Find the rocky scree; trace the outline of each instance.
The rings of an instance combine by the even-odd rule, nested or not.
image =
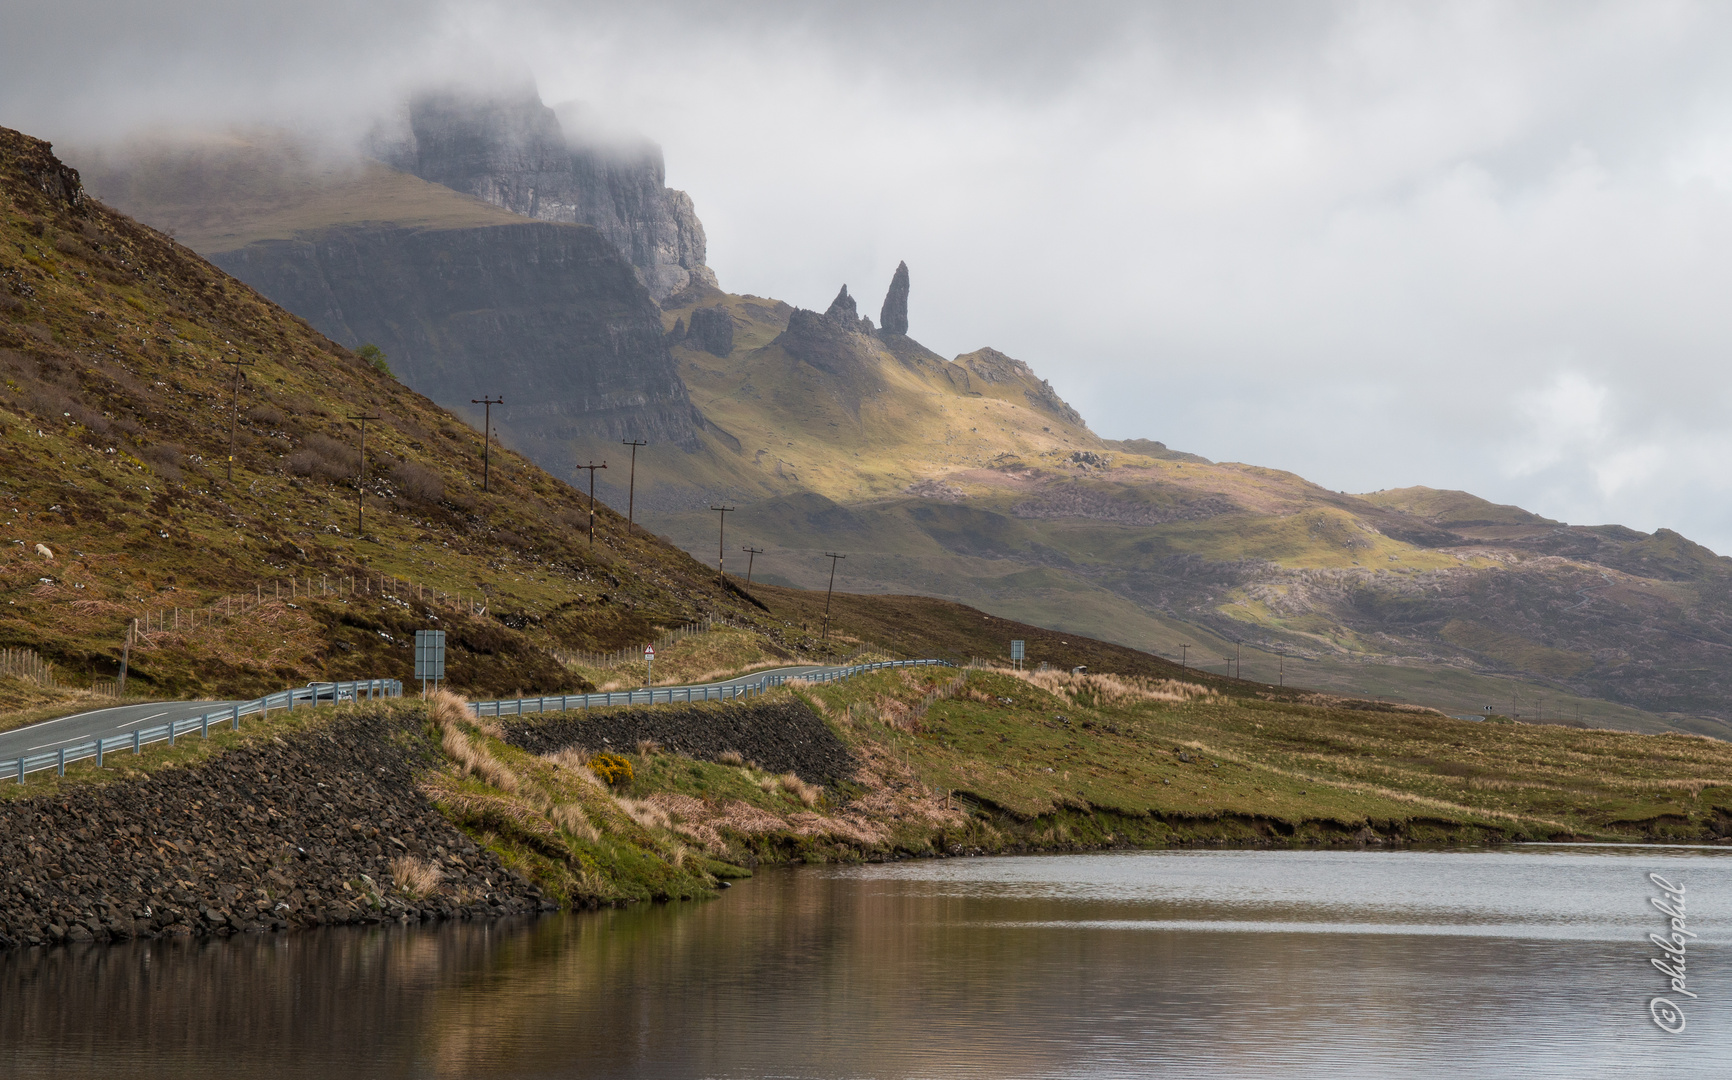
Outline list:
[[[532,753],[545,754],[576,746],[592,753],[634,750],[641,740],[654,740],[666,750],[713,762],[732,751],[771,773],[793,772],[807,782],[830,786],[854,774],[860,763],[822,719],[800,702],[714,704],[685,708],[554,713],[502,721],[507,743]]]
[[[553,909],[537,887],[514,874],[443,817],[416,788],[416,775],[437,761],[423,735],[418,709],[344,715],[321,729],[236,748],[195,765],[0,804],[0,947],[171,936],[279,931],[324,925],[484,918]],[[402,893],[393,877],[392,860],[410,856],[436,869],[439,882],[420,899]]]

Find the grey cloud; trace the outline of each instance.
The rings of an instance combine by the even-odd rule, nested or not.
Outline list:
[[[794,4],[166,3],[130,5],[14,3],[0,45],[0,121],[61,142],[105,138],[153,125],[203,126],[262,119],[349,139],[418,81],[533,74],[549,103],[572,99],[665,145],[671,183],[691,191],[710,236],[710,261],[726,286],[821,308],[844,280],[874,307],[899,259],[912,267],[911,332],[944,353],[990,344],[1030,361],[1108,435],[1154,437],[1210,456],[1289,468],[1334,488],[1459,487],[1565,519],[1674,527],[1721,550],[1732,550],[1731,490],[1718,464],[1732,448],[1732,327],[1722,314],[1732,266],[1732,11],[1704,3],[1447,4]]]

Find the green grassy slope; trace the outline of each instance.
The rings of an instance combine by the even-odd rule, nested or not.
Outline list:
[[[606,648],[632,643],[705,614],[753,610],[685,555],[641,534],[627,538],[624,520],[602,506],[594,549],[586,543],[587,500],[517,455],[494,446],[488,491],[481,490],[482,441],[474,430],[329,341],[179,245],[88,198],[43,142],[0,130],[0,488],[6,541],[0,557],[0,644],[36,648],[72,683],[115,676],[126,627],[136,618],[145,632],[131,654],[133,691],[251,693],[295,680],[366,673],[409,675],[412,630],[437,624],[452,633],[451,675],[459,687],[497,692],[578,684],[546,648]],[[367,412],[366,480],[359,484],[359,414]],[[238,416],[233,410],[234,360],[244,361]],[[231,423],[236,445],[233,481],[226,477]],[[365,507],[365,533],[356,532],[357,489]]]

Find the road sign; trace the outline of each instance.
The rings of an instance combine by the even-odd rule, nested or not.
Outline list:
[[[644,653],[646,658],[651,659],[656,655],[652,645],[646,645]]]
[[[415,678],[421,680],[425,689],[425,683],[429,681],[437,682],[445,678],[445,630],[417,630],[415,641]]]
[[[646,645],[644,654],[646,661],[646,688],[653,687],[653,662],[655,655],[653,645]]]
[[[1011,657],[1014,664],[1020,668],[1025,656],[1025,642],[1022,640],[1013,640],[1011,643]]]

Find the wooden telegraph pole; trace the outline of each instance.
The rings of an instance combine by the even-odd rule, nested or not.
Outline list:
[[[226,481],[233,484],[233,467],[236,446],[238,415],[238,395],[241,383],[242,367],[253,366],[251,362],[237,358],[220,362],[234,367],[234,377],[231,408],[231,422]]]
[[[631,447],[631,460],[628,484],[628,538],[634,535],[635,490],[635,454],[638,447],[647,445],[647,441],[635,440],[622,440],[622,444]]]
[[[742,551],[748,553],[748,575],[745,583],[749,587],[751,583],[753,562],[755,558],[755,554],[761,553],[765,550],[748,546],[743,546]]]
[[[363,413],[347,417],[360,422],[360,462],[356,484],[357,494],[357,537],[364,536],[364,517],[363,506],[366,471],[365,445],[366,441],[366,425],[368,421],[379,420],[382,416]]]
[[[718,512],[720,523],[718,537],[718,572],[720,581],[725,585],[724,555],[725,517],[726,513],[735,511],[733,507],[711,505],[710,510]]]
[[[483,488],[484,492],[488,491],[489,479],[491,429],[490,418],[490,409],[492,404],[503,404],[503,397],[497,398],[484,397],[483,399],[472,399],[472,403],[479,403],[484,405],[484,477]]]
[[[823,633],[821,640],[827,642],[830,621],[831,605],[837,562],[847,557],[842,554],[824,551],[824,556],[832,559],[832,570],[827,591]]]
[[[587,469],[589,473],[589,507],[588,530],[589,544],[593,549],[595,512],[595,500],[594,487],[596,470],[608,468],[605,461],[599,465],[592,462],[577,466],[578,469]]]

